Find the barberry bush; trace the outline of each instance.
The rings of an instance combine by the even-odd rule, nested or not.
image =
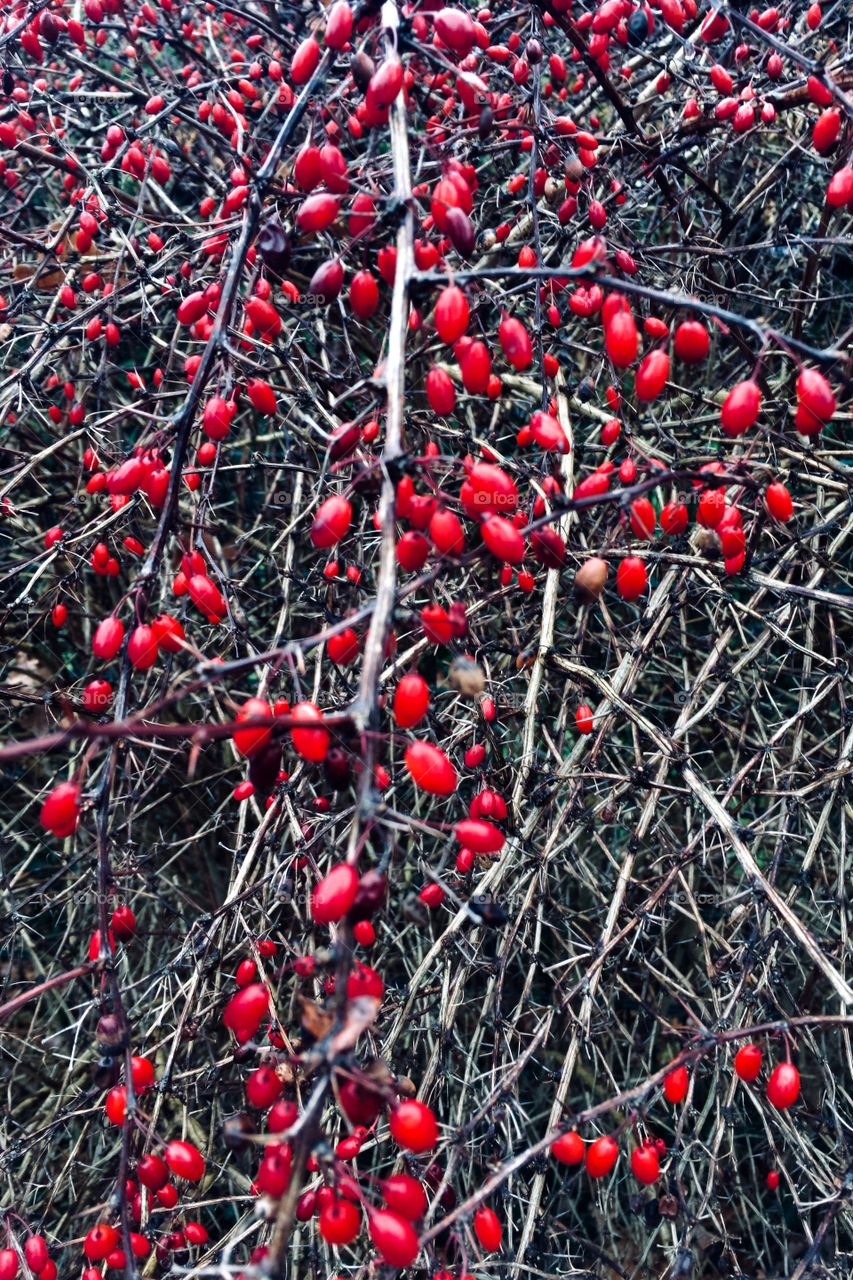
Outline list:
[[[851,363],[853,69],[848,5],[667,0],[550,0],[477,9],[425,1],[6,0],[0,15],[0,597],[2,601],[2,1067],[0,1280],[155,1276],[342,1277],[848,1277],[853,1259],[850,927]]]

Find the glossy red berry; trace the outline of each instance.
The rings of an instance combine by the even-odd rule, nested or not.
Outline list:
[[[612,1136],[606,1135],[597,1139],[586,1149],[585,1164],[589,1176],[595,1179],[607,1176],[613,1169],[617,1161],[619,1153],[618,1144]]]
[[[651,1185],[658,1180],[660,1174],[659,1157],[655,1145],[648,1143],[635,1149],[631,1156],[631,1169],[636,1179],[643,1185]]]
[[[469,305],[463,292],[457,285],[449,285],[442,290],[435,307],[434,320],[438,335],[445,344],[451,345],[466,332],[469,319]]]
[[[805,368],[799,375],[796,385],[796,392],[799,403],[812,415],[822,422],[830,421],[836,410],[836,399],[826,378],[816,370]]]
[[[246,1080],[246,1097],[249,1105],[260,1110],[266,1110],[276,1101],[282,1090],[282,1084],[273,1068],[266,1066],[261,1066],[249,1074]]]
[[[486,1252],[496,1252],[500,1249],[502,1240],[502,1227],[496,1213],[490,1208],[482,1205],[475,1213],[473,1223],[474,1231],[481,1246]]]
[[[765,494],[765,502],[768,512],[777,520],[783,523],[787,523],[793,515],[793,503],[790,492],[785,485],[780,482],[775,482],[767,487]]]
[[[789,1063],[781,1063],[773,1070],[767,1084],[767,1097],[769,1102],[779,1110],[787,1109],[797,1101],[800,1091],[800,1076],[796,1067]]]
[[[418,724],[427,714],[430,702],[429,689],[425,680],[418,673],[409,673],[401,678],[394,695],[393,709],[394,719],[400,728],[411,728]]]
[[[579,1164],[584,1160],[585,1146],[583,1140],[576,1131],[570,1131],[555,1140],[550,1149],[552,1155],[561,1163],[572,1166]]]
[[[294,706],[291,713],[295,723],[289,732],[295,750],[302,758],[315,763],[325,760],[329,750],[330,738],[329,731],[323,725],[323,712],[311,702],[303,702]]]
[[[673,343],[676,358],[685,363],[691,364],[700,363],[707,358],[710,346],[710,340],[708,331],[703,324],[694,320],[689,320],[679,324],[675,331]]]
[[[127,654],[132,666],[136,669],[141,670],[149,669],[156,662],[159,651],[157,641],[152,627],[144,624],[136,627],[130,634],[127,647]]]
[[[684,1101],[688,1090],[689,1079],[686,1066],[680,1064],[666,1075],[663,1082],[663,1090],[665,1098],[672,1104],[678,1104]]]
[[[236,1034],[251,1035],[255,1033],[269,1009],[269,993],[262,983],[252,983],[239,991],[230,999],[223,1012],[222,1019],[225,1026]]]
[[[115,657],[121,647],[125,634],[123,624],[113,616],[103,620],[96,629],[92,643],[92,651],[94,656],[103,660],[110,660]]]
[[[639,342],[639,338],[635,322],[629,311],[619,310],[611,318],[605,329],[605,345],[608,357],[617,369],[628,368],[637,357]]]
[[[57,785],[44,800],[40,812],[40,822],[43,827],[59,838],[70,836],[76,828],[80,812],[80,789],[75,783],[65,782]]]
[[[344,918],[353,906],[357,895],[359,879],[356,869],[347,863],[339,863],[329,871],[315,887],[311,896],[311,915],[316,924],[334,923]]]
[[[621,561],[617,570],[617,590],[623,600],[632,601],[640,597],[645,591],[648,579],[645,564],[638,556],[628,556]]]
[[[737,1075],[741,1080],[750,1083],[756,1080],[760,1072],[762,1064],[762,1051],[758,1045],[750,1043],[744,1045],[737,1051],[734,1061],[734,1068]]]
[[[115,908],[110,919],[110,928],[116,941],[125,943],[130,941],[136,934],[137,924],[135,914],[129,906],[122,904]],[[147,1059],[134,1059],[134,1061],[147,1061]],[[135,1087],[139,1087],[134,1077]]]
[[[427,1196],[422,1184],[419,1180],[404,1173],[397,1173],[383,1180],[380,1187],[387,1206],[411,1221],[419,1220],[427,1210]]]
[[[406,1218],[390,1209],[373,1211],[369,1217],[369,1231],[371,1239],[384,1262],[391,1266],[400,1268],[409,1266],[416,1259],[419,1249],[418,1236],[411,1224]]]
[[[730,390],[723,403],[721,410],[721,426],[725,435],[731,438],[738,437],[747,431],[756,421],[760,412],[761,400],[760,388],[753,380],[746,380],[737,384]]]
[[[140,1157],[137,1166],[137,1177],[140,1184],[155,1192],[165,1186],[169,1179],[169,1170],[162,1158],[150,1153]]]
[[[635,392],[638,400],[643,404],[656,400],[663,390],[669,377],[670,363],[668,354],[662,350],[653,350],[642,360],[636,372],[635,379]]]
[[[406,750],[404,758],[405,765],[415,785],[428,793],[438,795],[449,795],[455,791],[458,779],[455,768],[443,750],[434,744],[420,741],[410,743]]]
[[[47,1243],[42,1235],[32,1235],[25,1241],[24,1252],[27,1263],[31,1270],[38,1274],[48,1264],[49,1258]]]
[[[172,1140],[165,1147],[165,1159],[173,1175],[184,1179],[190,1182],[197,1182],[201,1180],[205,1171],[205,1160],[197,1148],[190,1142],[183,1140]]]
[[[697,511],[697,520],[700,525],[709,528],[716,528],[722,521],[726,505],[724,489],[710,489],[703,492],[699,500]]]
[[[234,729],[233,740],[235,747],[240,754],[246,757],[252,757],[262,751],[271,740],[271,731],[259,726],[243,729]],[[257,698],[249,698],[237,712],[237,721],[254,720],[272,720],[272,709],[265,700]]]
[[[92,1262],[101,1262],[115,1249],[119,1241],[119,1235],[115,1228],[106,1223],[100,1223],[91,1228],[84,1239],[83,1248],[87,1258]]]
[[[593,710],[586,704],[582,704],[577,707],[575,715],[576,726],[579,732],[584,735],[592,733],[594,725]]]
[[[629,514],[629,522],[633,533],[636,538],[648,541],[652,539],[654,535],[656,520],[654,508],[649,498],[642,497],[632,502]]]
[[[679,537],[686,531],[689,521],[689,515],[686,505],[680,502],[672,501],[663,507],[660,514],[660,522],[663,532],[670,537]]]
[[[389,1121],[391,1135],[399,1146],[416,1154],[432,1150],[438,1142],[438,1128],[435,1116],[431,1109],[419,1100],[412,1099],[401,1102],[392,1110]]]
[[[338,1246],[348,1245],[358,1236],[361,1226],[361,1216],[357,1206],[347,1199],[337,1198],[322,1207],[318,1216],[318,1229],[326,1242]]]
[[[504,316],[499,326],[498,334],[501,347],[508,362],[518,371],[522,371],[530,367],[533,362],[533,349],[530,337],[522,322],[515,317]]]
[[[316,548],[330,548],[344,538],[349,530],[352,519],[352,506],[342,495],[334,495],[323,502],[315,514],[311,530],[311,540]]]
[[[497,560],[511,564],[519,564],[524,556],[524,538],[512,522],[499,515],[488,515],[481,525],[480,532],[486,547]]]

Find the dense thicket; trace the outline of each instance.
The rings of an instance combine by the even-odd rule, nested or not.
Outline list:
[[[0,13],[0,598],[2,602],[2,1067],[0,1276],[197,1275],[511,1277],[848,1276],[853,1255],[849,942],[851,495],[849,470],[853,69],[845,5],[716,6],[676,0],[460,5],[118,0],[20,0]]]

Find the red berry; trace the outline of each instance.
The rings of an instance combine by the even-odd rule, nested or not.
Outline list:
[[[199,1182],[204,1175],[205,1169],[205,1160],[196,1147],[190,1142],[183,1140],[172,1140],[165,1147],[165,1160],[174,1176],[181,1177],[190,1182]]]
[[[735,1055],[734,1068],[738,1077],[745,1082],[754,1082],[760,1073],[762,1062],[762,1051],[758,1045],[750,1043],[742,1046]]]
[[[800,1091],[800,1076],[796,1067],[789,1063],[780,1063],[774,1070],[769,1078],[766,1091],[768,1100],[773,1106],[780,1110],[787,1109],[797,1101]]]
[[[441,795],[449,795],[455,791],[457,784],[456,770],[447,756],[441,749],[433,744],[421,741],[410,743],[406,750],[404,760],[406,768],[417,787],[432,794]]]
[[[399,1146],[414,1153],[420,1153],[431,1150],[438,1143],[438,1128],[434,1113],[427,1105],[418,1100],[405,1100],[392,1110],[389,1122],[391,1134]]]
[[[633,502],[630,509],[629,520],[632,531],[637,539],[651,540],[654,535],[656,520],[654,508],[650,500],[642,496]]]
[[[427,1209],[427,1197],[421,1182],[415,1178],[403,1173],[398,1173],[387,1178],[380,1184],[383,1197],[388,1207],[411,1221],[421,1218]]]
[[[530,367],[533,361],[533,350],[531,341],[528,333],[521,321],[514,317],[504,316],[499,326],[499,339],[501,347],[508,362],[518,371],[522,371]]]
[[[38,1273],[48,1264],[49,1258],[46,1241],[42,1235],[31,1235],[24,1244],[24,1252],[27,1263],[33,1272]]]
[[[246,1081],[246,1097],[250,1105],[260,1110],[265,1110],[272,1106],[282,1091],[282,1084],[272,1067],[262,1066],[251,1072]]]
[[[349,295],[350,306],[357,317],[365,320],[370,318],[378,308],[379,302],[379,288],[375,277],[368,270],[363,270],[355,274],[350,284]]]
[[[631,1156],[631,1166],[632,1172],[638,1181],[644,1185],[650,1185],[657,1181],[660,1175],[659,1158],[656,1146],[647,1143],[635,1149]]]
[[[302,758],[316,763],[325,760],[329,750],[330,736],[329,731],[322,726],[323,712],[311,702],[303,702],[292,707],[292,717],[297,723],[290,730],[291,739],[295,750]]]
[[[673,344],[676,357],[684,363],[700,363],[706,359],[710,349],[710,340],[708,332],[704,325],[694,320],[689,320],[680,324],[675,331]]]
[[[261,752],[271,740],[271,731],[262,727],[252,727],[244,729],[234,729],[233,740],[235,747],[240,754],[246,757],[254,756]],[[237,721],[261,719],[272,720],[272,710],[265,700],[250,697],[237,712]]]
[[[127,652],[128,658],[135,669],[144,670],[148,669],[156,662],[158,655],[158,644],[152,628],[144,624],[136,627],[131,633],[128,641]]]
[[[584,1160],[585,1145],[579,1134],[575,1130],[560,1136],[551,1146],[550,1150],[552,1155],[561,1163],[568,1165],[577,1165]]]
[[[318,1229],[326,1242],[338,1246],[350,1244],[359,1234],[361,1224],[361,1215],[356,1205],[344,1198],[338,1198],[323,1206],[318,1216]]]
[[[493,556],[500,561],[511,564],[519,564],[524,556],[524,540],[520,532],[509,520],[497,515],[490,515],[483,521],[480,530],[484,543]]]
[[[724,434],[731,438],[740,436],[754,424],[760,411],[761,395],[758,385],[753,380],[746,380],[737,384],[730,390],[723,403],[721,410],[721,424]]]
[[[438,335],[445,344],[451,345],[466,332],[469,319],[469,306],[464,293],[458,286],[450,285],[442,290],[435,307],[434,320]]]
[[[323,502],[315,514],[311,530],[311,540],[316,548],[327,548],[334,545],[346,536],[352,520],[352,506],[342,495],[334,495]]]
[[[697,511],[697,520],[700,525],[709,528],[716,528],[722,520],[726,505],[725,494],[722,489],[710,489],[703,492],[699,500]]]
[[[639,340],[635,322],[629,311],[619,310],[611,318],[605,329],[605,345],[608,357],[617,369],[627,368],[637,357]]]
[[[75,783],[65,782],[57,785],[49,794],[43,802],[40,813],[41,825],[57,837],[64,838],[71,835],[77,826],[80,811],[79,796],[81,791]]]
[[[128,905],[120,905],[113,911],[110,921],[110,928],[116,941],[121,942],[128,942],[135,936],[137,924],[135,914]],[[148,1061],[145,1059],[138,1059],[138,1061]]]
[[[662,530],[667,536],[676,537],[684,534],[689,522],[689,516],[687,508],[682,502],[670,502],[663,507],[660,514],[660,521]]]
[[[680,1065],[666,1075],[663,1082],[663,1090],[665,1098],[672,1104],[681,1103],[687,1095],[689,1080],[686,1066]]]
[[[92,652],[95,657],[105,660],[110,660],[116,656],[124,640],[124,627],[116,617],[112,616],[103,620],[96,629],[92,644]]]
[[[623,600],[632,601],[640,597],[646,589],[647,583],[647,573],[644,562],[638,557],[634,556],[624,557],[617,568],[617,590]]]
[[[394,719],[400,728],[410,728],[419,723],[427,713],[429,708],[429,689],[424,679],[416,673],[410,673],[402,677],[395,692],[393,706]]]
[[[117,1246],[119,1239],[118,1231],[107,1223],[100,1223],[91,1228],[85,1238],[83,1248],[88,1259],[92,1262],[99,1262],[104,1260]]]
[[[589,1176],[595,1179],[607,1176],[613,1169],[617,1161],[619,1153],[618,1144],[612,1136],[602,1136],[594,1141],[586,1150],[585,1163]]]
[[[653,350],[641,361],[635,376],[635,390],[637,398],[641,403],[651,402],[659,396],[663,389],[669,376],[670,364],[669,356],[662,350]]]
[[[310,906],[312,918],[317,924],[335,923],[344,918],[353,906],[358,889],[359,878],[356,869],[347,863],[339,863],[316,885],[312,893]]]
[[[237,1033],[252,1035],[259,1027],[269,1008],[269,993],[262,983],[253,983],[239,991],[230,999],[223,1012],[222,1019],[225,1027]]]
[[[137,1178],[142,1185],[155,1192],[165,1186],[168,1181],[169,1173],[168,1168],[161,1158],[153,1154],[147,1154],[139,1158],[137,1166]]]
[[[592,733],[594,725],[593,714],[592,709],[586,704],[582,704],[577,707],[575,715],[576,725],[579,732],[584,735]]]
[[[836,399],[826,379],[818,371],[811,369],[803,369],[797,380],[796,391],[799,403],[811,414],[822,422],[830,421],[836,410]]]
[[[416,1259],[419,1249],[418,1235],[407,1219],[389,1209],[375,1211],[369,1215],[369,1230],[371,1238],[384,1262],[397,1268],[407,1267]]]
[[[775,482],[768,486],[765,495],[765,502],[768,512],[777,520],[783,523],[787,523],[793,515],[793,502],[789,491],[785,485],[779,482]]]
[[[500,1248],[502,1240],[502,1229],[501,1224],[495,1212],[490,1207],[482,1206],[476,1211],[473,1222],[474,1231],[481,1246],[486,1252],[497,1252]]]

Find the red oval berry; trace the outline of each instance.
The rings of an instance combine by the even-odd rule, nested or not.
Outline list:
[[[579,1164],[584,1160],[585,1145],[579,1134],[575,1130],[560,1136],[551,1146],[550,1150],[552,1155],[561,1163],[572,1166]]]
[[[617,1161],[619,1153],[618,1145],[613,1137],[608,1135],[597,1139],[586,1149],[585,1164],[589,1176],[595,1179],[607,1176],[613,1169]]]
[[[345,863],[341,863],[331,869],[312,891],[310,908],[313,920],[318,924],[334,923],[345,917],[354,904],[358,890],[359,877],[355,868]]]
[[[436,745],[425,742],[412,742],[406,749],[404,760],[406,768],[416,786],[430,794],[447,795],[454,793],[458,781],[456,771],[446,754]]]
[[[427,1105],[416,1099],[402,1101],[391,1113],[389,1124],[392,1137],[399,1146],[416,1154],[432,1150],[438,1142],[438,1128],[434,1113]]]
[[[769,1102],[779,1110],[787,1109],[797,1101],[800,1091],[800,1076],[796,1067],[789,1063],[781,1063],[774,1069],[767,1083],[767,1097]]]
[[[734,1064],[735,1073],[743,1081],[753,1083],[760,1073],[762,1062],[762,1051],[758,1045],[749,1043],[742,1046],[735,1055]]]

